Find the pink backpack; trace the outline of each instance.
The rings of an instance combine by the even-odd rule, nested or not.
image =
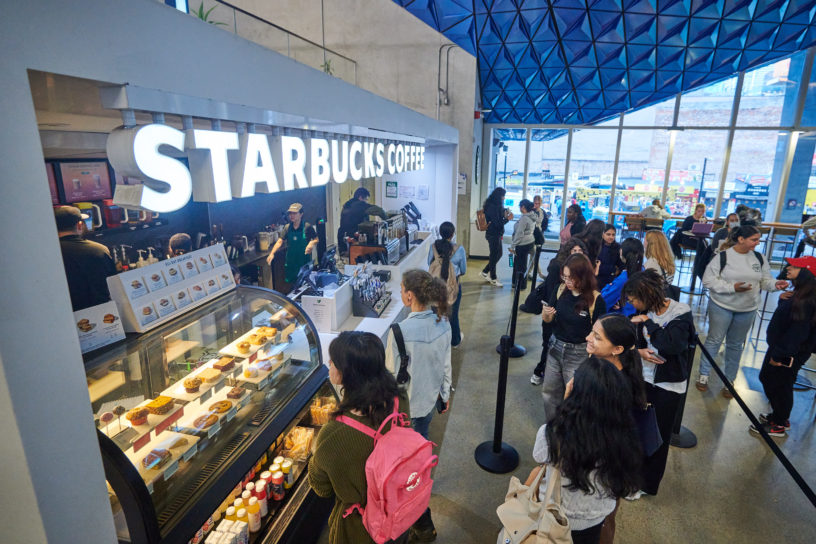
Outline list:
[[[431,468],[437,464],[439,458],[432,453],[433,444],[411,428],[404,413],[399,413],[398,398],[394,398],[394,411],[383,422],[377,431],[348,417],[338,416],[336,420],[374,438],[374,448],[366,463],[367,502],[364,510],[359,503],[347,509],[343,516],[347,517],[356,510],[362,515],[363,524],[373,540],[379,544],[398,538],[410,528],[426,510],[429,504],[433,481],[430,476]],[[383,430],[388,421],[393,421],[390,431],[382,435]]]

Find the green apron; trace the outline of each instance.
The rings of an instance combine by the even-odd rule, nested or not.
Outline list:
[[[311,255],[304,254],[308,241],[305,235],[305,223],[301,222],[300,228],[296,230],[291,223],[288,226],[286,236],[286,244],[287,250],[285,262],[285,281],[291,284],[297,279],[298,273],[301,267],[311,261]]]

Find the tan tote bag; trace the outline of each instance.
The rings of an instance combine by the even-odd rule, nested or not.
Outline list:
[[[496,544],[572,544],[569,522],[561,505],[561,473],[556,467],[549,467],[551,474],[547,481],[546,495],[543,501],[539,500],[539,488],[542,479],[548,469],[546,464],[539,472],[531,486],[526,486],[515,476],[511,478],[505,502],[497,508],[497,514],[503,526]]]

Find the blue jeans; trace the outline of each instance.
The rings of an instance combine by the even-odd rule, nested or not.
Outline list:
[[[423,417],[411,418],[411,424],[414,430],[428,440],[429,426],[432,419],[434,412],[433,408],[430,413]]]
[[[459,310],[462,297],[462,288],[460,282],[457,297],[450,310],[450,319],[449,321],[451,329],[451,346],[458,346],[461,342],[461,332],[459,320]]]
[[[542,390],[542,394],[544,402],[545,421],[549,422],[554,417],[557,408],[563,400],[567,383],[572,379],[576,370],[587,358],[586,343],[576,344],[566,343],[553,337],[550,342],[544,375]]]
[[[708,322],[709,330],[704,345],[713,358],[717,358],[723,340],[725,340],[724,372],[730,381],[734,382],[738,371],[746,337],[754,320],[756,312],[752,310],[747,312],[736,312],[723,308],[710,299],[708,307]],[[700,364],[700,374],[708,376],[711,370],[711,365],[705,357],[701,357]]]

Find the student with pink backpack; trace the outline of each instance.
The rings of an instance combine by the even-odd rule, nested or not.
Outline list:
[[[401,395],[394,377],[386,368],[384,346],[378,337],[370,332],[342,332],[329,346],[329,379],[341,392],[342,400],[329,422],[324,425],[316,437],[314,454],[309,462],[308,473],[310,485],[319,497],[335,497],[335,504],[329,518],[329,540],[331,544],[406,542],[409,528],[426,512],[432,489],[431,470],[436,463],[431,443],[409,427],[408,400]]]

